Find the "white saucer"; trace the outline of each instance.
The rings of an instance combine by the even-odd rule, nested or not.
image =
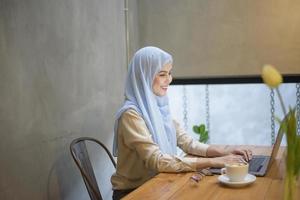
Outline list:
[[[242,187],[250,184],[254,182],[255,182],[256,178],[257,177],[251,174],[247,174],[244,180],[245,181],[235,182],[229,181],[229,179],[226,174],[222,174],[224,175],[220,175],[218,178],[219,181],[224,184],[231,187]]]

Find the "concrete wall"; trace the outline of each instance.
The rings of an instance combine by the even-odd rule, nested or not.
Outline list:
[[[128,17],[129,23],[128,21],[129,37],[129,60],[131,59],[134,54],[138,49],[142,47],[141,45],[140,47],[140,29],[139,22],[140,18],[139,13],[138,4],[140,0],[128,0],[128,9],[129,7]]]
[[[140,0],[138,3],[139,25],[140,34],[139,35],[140,46],[151,45],[158,46],[170,52],[174,57],[174,75],[178,77],[193,77],[234,75],[239,74],[245,75],[260,74],[262,64],[268,63],[273,64],[280,68],[281,72],[286,73],[295,73],[300,74],[300,11],[300,1],[270,0],[239,0],[226,0],[222,1],[214,0],[188,0],[184,1],[180,0]]]
[[[72,139],[82,136],[91,136],[103,141],[111,150],[112,142],[113,115],[123,99],[123,86],[126,70],[123,1],[117,0],[61,0],[57,1],[37,0],[0,0],[0,128],[0,200],[27,200],[63,199],[78,200],[89,199],[88,195],[79,172],[71,158],[68,147]],[[109,184],[102,184],[102,178],[109,178],[111,172],[109,163],[100,152],[93,152],[93,159],[98,167],[96,172],[102,186],[109,188]],[[105,199],[109,198],[111,194],[106,192]]]

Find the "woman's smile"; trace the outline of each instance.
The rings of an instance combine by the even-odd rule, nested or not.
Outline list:
[[[172,78],[171,71],[172,67],[172,63],[166,63],[162,68],[155,76],[153,83],[152,90],[153,88],[153,93],[158,96],[162,96],[166,95],[170,82],[171,84]]]

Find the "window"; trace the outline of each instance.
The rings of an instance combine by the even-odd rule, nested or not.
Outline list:
[[[209,123],[209,134],[210,138],[208,143],[213,144],[235,144],[258,145],[271,145],[276,136],[278,128],[278,124],[275,120],[271,120],[272,113],[271,111],[272,105],[271,90],[263,84],[258,83],[256,84],[222,84],[200,85],[171,85],[168,94],[170,101],[170,109],[174,119],[176,119],[186,131],[196,139],[199,139],[199,135],[195,134],[192,129],[193,125],[205,124]],[[296,83],[285,83],[280,86],[280,90],[287,107],[296,105]],[[283,114],[276,93],[274,93],[274,113],[276,117],[282,118]],[[274,134],[272,137],[272,123],[274,123]],[[283,144],[286,143],[284,138]]]

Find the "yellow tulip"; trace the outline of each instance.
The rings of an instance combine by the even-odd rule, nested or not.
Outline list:
[[[267,84],[269,87],[274,88],[278,87],[282,82],[282,77],[280,73],[279,73],[277,69],[270,65],[264,65],[262,71],[262,78],[265,84]]]

